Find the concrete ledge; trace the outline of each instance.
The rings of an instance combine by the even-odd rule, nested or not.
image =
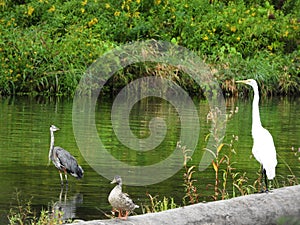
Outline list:
[[[155,225],[176,225],[203,224],[207,225],[220,224],[243,224],[247,225],[254,224],[278,224],[279,219],[285,217],[285,223],[279,223],[282,224],[299,224],[300,218],[300,185],[287,187],[274,190],[269,193],[255,194],[244,196],[222,201],[218,201],[206,203],[201,203],[175,209],[161,212],[134,216],[129,217],[127,221],[122,221],[118,219],[104,220],[97,220],[74,223],[72,225]]]

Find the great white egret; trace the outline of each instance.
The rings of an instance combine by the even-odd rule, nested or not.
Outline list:
[[[63,185],[63,181],[62,172],[64,172],[66,181],[66,184],[68,184],[67,176],[67,172],[68,173],[75,177],[79,179],[83,177],[83,173],[84,173],[83,169],[78,164],[75,158],[69,152],[62,148],[58,146],[54,146],[54,132],[59,130],[60,129],[53,125],[51,125],[50,128],[51,139],[50,144],[49,157],[49,161],[51,160],[57,169],[59,170],[61,182],[61,185]]]
[[[243,83],[249,85],[253,88],[254,94],[252,109],[252,129],[253,145],[252,152],[257,161],[261,164],[262,174],[262,178],[265,177],[266,192],[268,192],[268,179],[271,180],[275,177],[275,169],[277,164],[276,151],[274,143],[272,136],[269,131],[262,126],[260,118],[259,109],[259,92],[257,82],[253,79],[246,79],[248,80],[235,81],[238,83]]]
[[[111,183],[115,183],[117,184],[112,190],[109,195],[108,200],[112,207],[113,207],[113,211],[118,211],[118,218],[126,220],[130,212],[132,212],[135,208],[139,208],[139,206],[134,204],[132,200],[129,198],[128,194],[122,192],[122,181],[121,177],[117,175],[117,177],[116,175]],[[123,211],[125,211],[125,215],[123,217]]]

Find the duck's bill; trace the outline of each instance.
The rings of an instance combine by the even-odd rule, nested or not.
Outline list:
[[[116,179],[114,179],[109,183],[113,184],[116,183]]]

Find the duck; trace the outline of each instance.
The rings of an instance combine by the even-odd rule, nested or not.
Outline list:
[[[129,214],[137,208],[139,208],[139,206],[134,203],[127,193],[123,193],[122,190],[122,178],[118,175],[116,175],[112,181],[111,184],[116,184],[116,185],[111,191],[108,197],[108,200],[113,209],[112,208],[112,212],[118,212],[118,218],[123,220],[127,220]]]

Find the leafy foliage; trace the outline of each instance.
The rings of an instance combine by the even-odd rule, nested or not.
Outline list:
[[[225,1],[212,0],[200,1],[129,0],[104,2],[99,0],[73,0],[69,1],[53,0],[33,0],[23,1],[1,0],[0,5],[0,33],[1,37],[0,46],[0,95],[19,94],[72,95],[82,74],[90,64],[105,52],[121,44],[137,40],[154,39],[167,41],[184,46],[195,51],[217,70],[216,77],[223,84],[230,80],[252,77],[265,84],[263,91],[266,94],[299,94],[299,85],[300,81],[299,70],[299,18],[300,6],[299,1],[280,0],[264,1],[260,0],[254,1],[243,0]],[[125,69],[114,81],[114,87],[120,88],[128,80],[127,76],[139,77],[146,74],[141,74],[141,69],[133,65],[132,73],[127,74]],[[194,89],[199,89],[195,82],[186,81],[187,87],[194,93],[200,93]],[[225,86],[221,85],[228,94],[234,94]],[[183,74],[180,82],[185,84]]]

